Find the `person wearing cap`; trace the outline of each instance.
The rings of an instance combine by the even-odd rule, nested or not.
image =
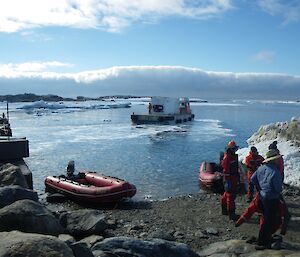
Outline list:
[[[223,160],[221,161],[221,165],[223,169],[224,177],[224,187],[225,191],[221,198],[221,202],[222,212],[223,215],[229,215],[229,219],[235,221],[239,218],[238,217],[235,212],[235,200],[239,185],[239,179],[238,160],[238,156],[236,153],[238,147],[235,142],[236,141],[231,140],[227,145]]]
[[[288,208],[284,199],[282,195],[280,201],[281,201],[283,208],[284,216],[283,220],[286,222],[283,222],[283,224],[281,234],[285,234],[287,229],[288,224],[291,217],[290,212],[289,214]],[[279,167],[283,183],[284,181],[284,162],[283,155],[281,155],[281,157],[279,159]],[[269,150],[272,149],[276,150],[279,155],[280,153],[280,152],[277,146],[277,141],[273,141],[269,146]]]
[[[252,146],[249,153],[246,157],[245,162],[248,172],[247,171],[248,179],[248,187],[247,198],[248,198],[247,202],[251,202],[253,200],[254,186],[251,181],[251,178],[254,173],[257,169],[261,165],[264,160],[264,158],[260,155],[259,155],[256,147],[254,146]]]
[[[281,155],[274,149],[270,149],[266,154],[265,159],[262,166],[259,167],[256,172],[252,175],[251,180],[256,187],[258,189],[263,217],[260,227],[257,246],[256,247],[257,250],[262,250],[268,248],[270,248],[272,235],[272,228],[276,226],[280,218],[279,207],[283,184],[280,172],[280,159]]]

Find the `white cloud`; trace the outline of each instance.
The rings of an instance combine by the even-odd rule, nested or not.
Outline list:
[[[276,55],[274,51],[270,51],[264,50],[259,52],[254,55],[254,60],[259,61],[270,63],[272,63],[273,62]]]
[[[27,0],[25,1],[13,0],[7,1],[0,1],[0,32],[14,32],[48,26],[59,26],[77,28],[99,28],[114,32],[119,31],[135,22],[152,22],[168,16],[180,16],[195,19],[206,19],[214,17],[232,9],[232,0],[135,0],[41,0]]]
[[[14,69],[3,71],[0,70],[0,84],[1,94],[9,94],[29,92],[41,94],[57,94],[67,96],[75,96],[79,95],[92,96],[110,95],[117,94],[147,95],[184,96],[206,98],[246,98],[269,99],[295,99],[300,100],[300,77],[285,74],[251,73],[243,73],[221,72],[205,71],[200,69],[175,66],[125,66],[121,67],[113,67],[105,69],[75,73],[66,73],[21,71]]]
[[[296,22],[300,20],[300,0],[287,1],[285,0],[258,0],[259,5],[263,10],[271,15],[278,15],[283,17],[284,19],[284,23],[286,24],[292,22]]]
[[[21,31],[20,33],[27,41],[32,42],[44,42],[51,41],[52,39],[49,35],[42,33],[37,33],[36,31],[32,30],[24,30],[26,31]]]
[[[0,64],[0,74],[4,74],[6,73],[11,74],[21,72],[22,75],[22,72],[39,72],[44,71],[48,69],[55,68],[72,67],[73,65],[68,63],[64,63],[56,61],[50,61],[48,62],[27,62],[19,64],[14,64],[10,63],[6,64]]]

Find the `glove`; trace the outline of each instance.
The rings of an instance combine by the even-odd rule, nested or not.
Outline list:
[[[230,180],[226,181],[225,180],[224,187],[224,188],[226,192],[230,192],[232,187],[231,182]]]

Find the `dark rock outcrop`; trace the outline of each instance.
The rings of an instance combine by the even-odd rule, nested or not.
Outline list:
[[[52,235],[58,236],[63,230],[57,219],[44,207],[39,203],[35,202],[31,200],[21,200],[16,202],[1,209],[0,210],[0,231],[9,231],[16,230],[33,233]]]
[[[82,210],[67,212],[61,214],[59,219],[61,224],[66,230],[70,234],[76,237],[85,237],[91,235],[98,235],[102,234],[105,229],[109,227],[106,221],[106,217],[101,211],[95,210],[88,210],[84,209]]]
[[[6,163],[8,164],[0,165],[0,186],[18,185],[25,188],[29,188],[28,187],[26,180],[19,167],[11,164],[10,163]]]
[[[91,251],[88,247],[86,243],[82,242],[76,242],[72,244],[71,243],[70,247],[72,250],[75,257],[94,257],[94,256]]]
[[[62,257],[75,257],[72,251],[66,244],[55,237],[36,234],[30,233],[24,233],[17,231],[10,232],[0,232],[0,257]]]
[[[0,208],[2,208],[15,202],[15,201],[27,199],[37,202],[38,202],[38,197],[37,193],[29,189],[26,189],[19,186],[8,186],[4,187],[0,187]]]
[[[187,245],[180,243],[171,242],[160,239],[155,239],[151,241],[143,241],[138,239],[127,237],[115,237],[111,238],[108,238],[99,243],[95,244],[92,248],[93,256],[113,256],[144,257],[197,257],[198,255],[190,249]]]

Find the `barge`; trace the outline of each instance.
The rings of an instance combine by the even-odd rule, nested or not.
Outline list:
[[[185,97],[183,98],[158,97],[157,97],[151,97],[151,101],[149,102],[148,109],[148,114],[136,114],[134,113],[130,116],[133,123],[138,125],[141,124],[176,124],[181,123],[188,122],[193,120],[195,116],[191,111],[189,99]]]

